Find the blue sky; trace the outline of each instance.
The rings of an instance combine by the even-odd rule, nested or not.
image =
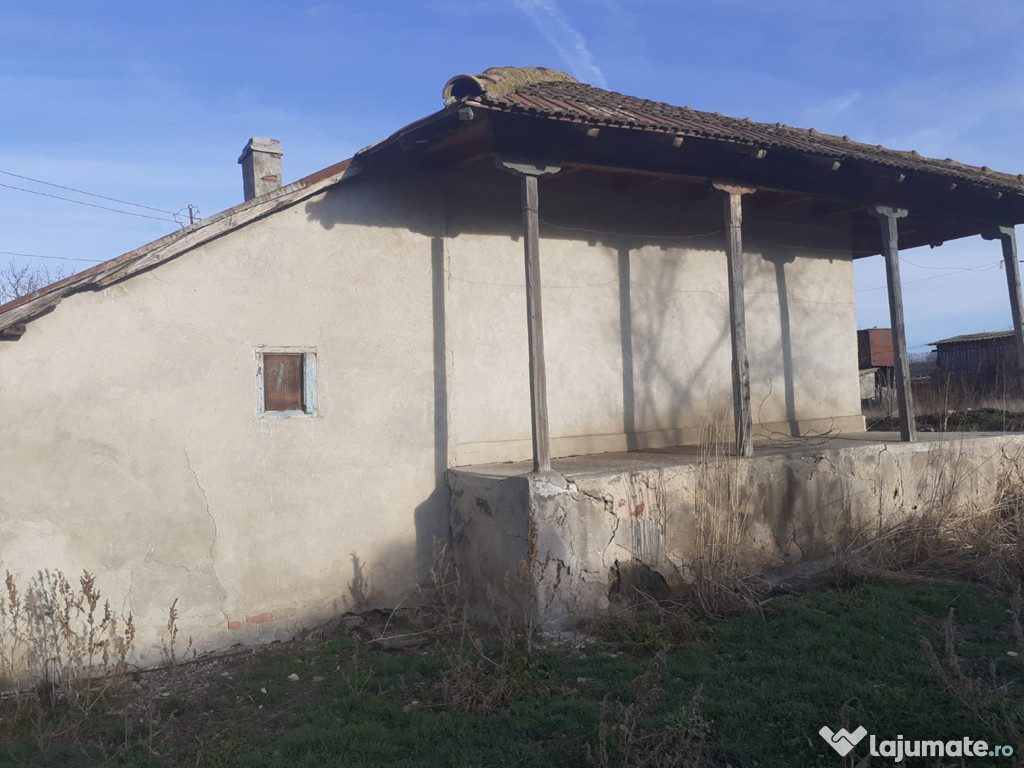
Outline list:
[[[172,215],[191,203],[207,216],[241,201],[238,153],[250,136],[272,136],[282,141],[286,183],[330,164],[441,106],[440,88],[451,75],[498,65],[544,65],[568,71],[579,79],[625,93],[762,121],[786,123],[1015,173],[1024,171],[1020,126],[1024,121],[1024,52],[1018,44],[1024,25],[1024,4],[1016,0],[862,2],[605,0],[423,0],[416,2],[205,3],[199,6],[146,3],[38,1],[0,8],[0,170],[161,209],[156,211],[114,204],[0,174],[0,183],[155,216],[158,220],[120,214],[0,187],[0,252],[103,261],[174,230]],[[908,343],[921,352],[937,337],[1009,327],[1009,307],[998,245],[977,238],[903,253]],[[859,325],[888,325],[881,258],[856,263]],[[89,262],[37,261],[82,268]]]

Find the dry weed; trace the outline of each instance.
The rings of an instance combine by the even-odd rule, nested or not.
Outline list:
[[[954,617],[954,610],[951,608],[943,625],[944,643],[941,656],[928,639],[920,638],[922,649],[932,669],[942,680],[948,689],[974,718],[1007,744],[1020,744],[1024,738],[1024,713],[1021,709],[1018,694],[999,678],[995,663],[990,661],[987,675],[983,677],[972,675],[964,667],[963,661],[957,653],[957,628]],[[1018,653],[1024,650],[1024,636],[1021,632],[1020,617],[1020,594],[1018,590],[1013,601],[1013,625],[1019,648]]]
[[[175,669],[179,663],[179,658],[177,649],[179,632],[178,623],[179,615],[177,611],[177,599],[175,599],[170,606],[168,613],[168,620],[166,626],[166,633],[161,639],[161,647],[166,666]],[[191,635],[187,641],[183,656],[187,658],[190,652],[194,659],[197,653],[193,646],[193,640]]]
[[[353,642],[348,664],[342,672],[342,678],[352,695],[363,693],[374,673],[372,666],[367,666],[361,661],[362,642],[358,636],[353,636],[352,641]]]
[[[548,682],[538,662],[535,645],[535,613],[533,599],[533,575],[530,563],[522,560],[514,578],[510,573],[505,576],[502,596],[497,596],[488,588],[488,593],[493,621],[491,638],[486,640],[472,631],[463,607],[458,643],[447,653],[447,665],[439,685],[445,703],[452,710],[466,711],[502,707],[525,693],[545,686]]]
[[[628,703],[604,701],[601,707],[596,745],[587,745],[586,753],[590,762],[598,768],[665,768],[678,766],[684,768],[697,768],[704,764],[710,724],[699,714],[702,692],[699,688],[685,708],[672,716],[663,719],[659,727],[643,727],[651,718],[652,711],[664,694],[659,684],[665,670],[666,656],[663,648],[656,655],[644,673],[634,682],[632,699]]]
[[[692,604],[681,600],[656,600],[638,590],[635,599],[628,605],[617,611],[596,617],[585,623],[589,631],[628,650],[636,652],[655,652],[693,640],[699,635]]]
[[[6,573],[4,595],[0,605],[0,674],[4,688],[12,689],[2,700],[3,714],[0,720],[11,735],[30,733],[41,749],[55,742],[75,744],[93,709],[124,687],[135,636],[133,617],[120,618],[115,616],[108,601],[103,601],[92,574],[84,571],[76,586],[60,571],[43,570],[22,593],[10,571]]]
[[[440,541],[435,537],[433,541],[433,555],[428,574],[428,581],[418,588],[415,613],[422,629],[431,633],[443,636],[457,636],[466,620],[466,603],[463,592],[460,572],[452,558],[447,544]]]
[[[1024,542],[1021,537],[1021,527],[1024,522],[1024,498],[1017,492],[1005,494],[996,505],[986,510],[976,511],[947,499],[934,501],[921,512],[907,515],[879,526],[865,526],[853,532],[845,545],[836,551],[835,571],[840,585],[857,583],[872,576],[888,574],[968,579],[1011,589],[1018,587],[1024,572]]]
[[[691,589],[687,597],[698,615],[712,617],[758,607],[760,582],[744,562],[744,543],[753,502],[752,484],[744,483],[740,473],[746,465],[727,454],[725,446],[726,437],[722,422],[708,422],[702,429],[700,456],[695,468],[694,489],[694,503],[696,530]]]
[[[102,602],[92,574],[84,571],[76,587],[62,572],[45,570],[37,575],[24,593],[20,592],[12,573],[6,572],[6,596],[0,603],[0,671],[7,686],[19,688],[29,683],[36,685],[46,702],[64,700],[71,704],[88,706],[99,681],[117,679],[128,669],[127,660],[135,638],[135,626],[131,615],[124,619],[114,616],[109,601]]]

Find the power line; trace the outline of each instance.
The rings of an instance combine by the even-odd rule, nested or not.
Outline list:
[[[955,268],[947,266],[931,266],[923,265],[913,262],[901,255],[900,261],[916,268],[932,270],[942,270],[955,269],[958,271],[983,271],[993,269],[995,264],[1002,264],[1001,261],[983,265],[977,267],[959,268]]]
[[[179,224],[176,220],[139,213],[131,212],[113,208],[106,206],[86,202],[16,186],[0,183],[0,187],[2,187],[46,197],[60,200],[77,204],[132,216]]]
[[[16,257],[31,258],[51,260],[69,261],[93,263],[103,263],[103,260],[99,260],[79,258],[54,256],[48,256],[15,252],[0,251],[0,255]]]
[[[6,171],[0,170],[1,174],[61,189],[72,192],[126,205],[168,214],[174,216],[175,212],[146,205],[134,203],[61,185]]]
[[[904,285],[942,278],[968,271],[984,271],[993,269],[1003,263],[1000,261],[991,264],[968,268],[960,268],[938,275],[910,280],[900,281]],[[886,286],[877,286],[871,288],[861,289],[854,292],[860,293],[886,289]]]

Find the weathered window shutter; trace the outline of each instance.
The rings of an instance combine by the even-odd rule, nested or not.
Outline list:
[[[277,411],[304,411],[304,354],[263,354],[263,365],[264,410],[268,412]]]

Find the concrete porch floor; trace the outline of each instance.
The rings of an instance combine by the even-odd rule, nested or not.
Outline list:
[[[527,573],[530,581],[517,601],[533,610],[542,626],[557,627],[605,610],[634,588],[667,595],[692,583],[696,569],[724,552],[747,574],[764,573],[831,556],[855,537],[872,535],[903,516],[954,509],[969,513],[990,508],[1008,491],[1020,493],[1024,469],[1024,435],[1007,433],[919,433],[916,443],[902,443],[897,433],[850,433],[826,440],[760,442],[750,458],[736,459],[724,449],[715,453],[693,445],[553,459],[551,472],[533,474],[531,462],[478,465],[448,470],[452,548],[464,582],[478,586],[488,598],[509,592],[509,585]]]
[[[552,459],[552,471],[565,476],[581,476],[672,467],[696,462],[710,453],[716,456],[735,456],[734,447],[728,443],[715,448],[707,448],[696,445],[687,445],[573,456]],[[849,432],[835,437],[821,438],[782,437],[775,439],[755,438],[753,462],[762,457],[805,454],[815,455],[832,450],[870,445],[902,445],[899,432]],[[533,466],[530,461],[470,465],[454,467],[449,471],[493,478],[515,477],[530,474]],[[929,445],[937,443],[959,443],[964,441],[1012,435],[1017,433],[987,432],[918,432],[916,445]]]

